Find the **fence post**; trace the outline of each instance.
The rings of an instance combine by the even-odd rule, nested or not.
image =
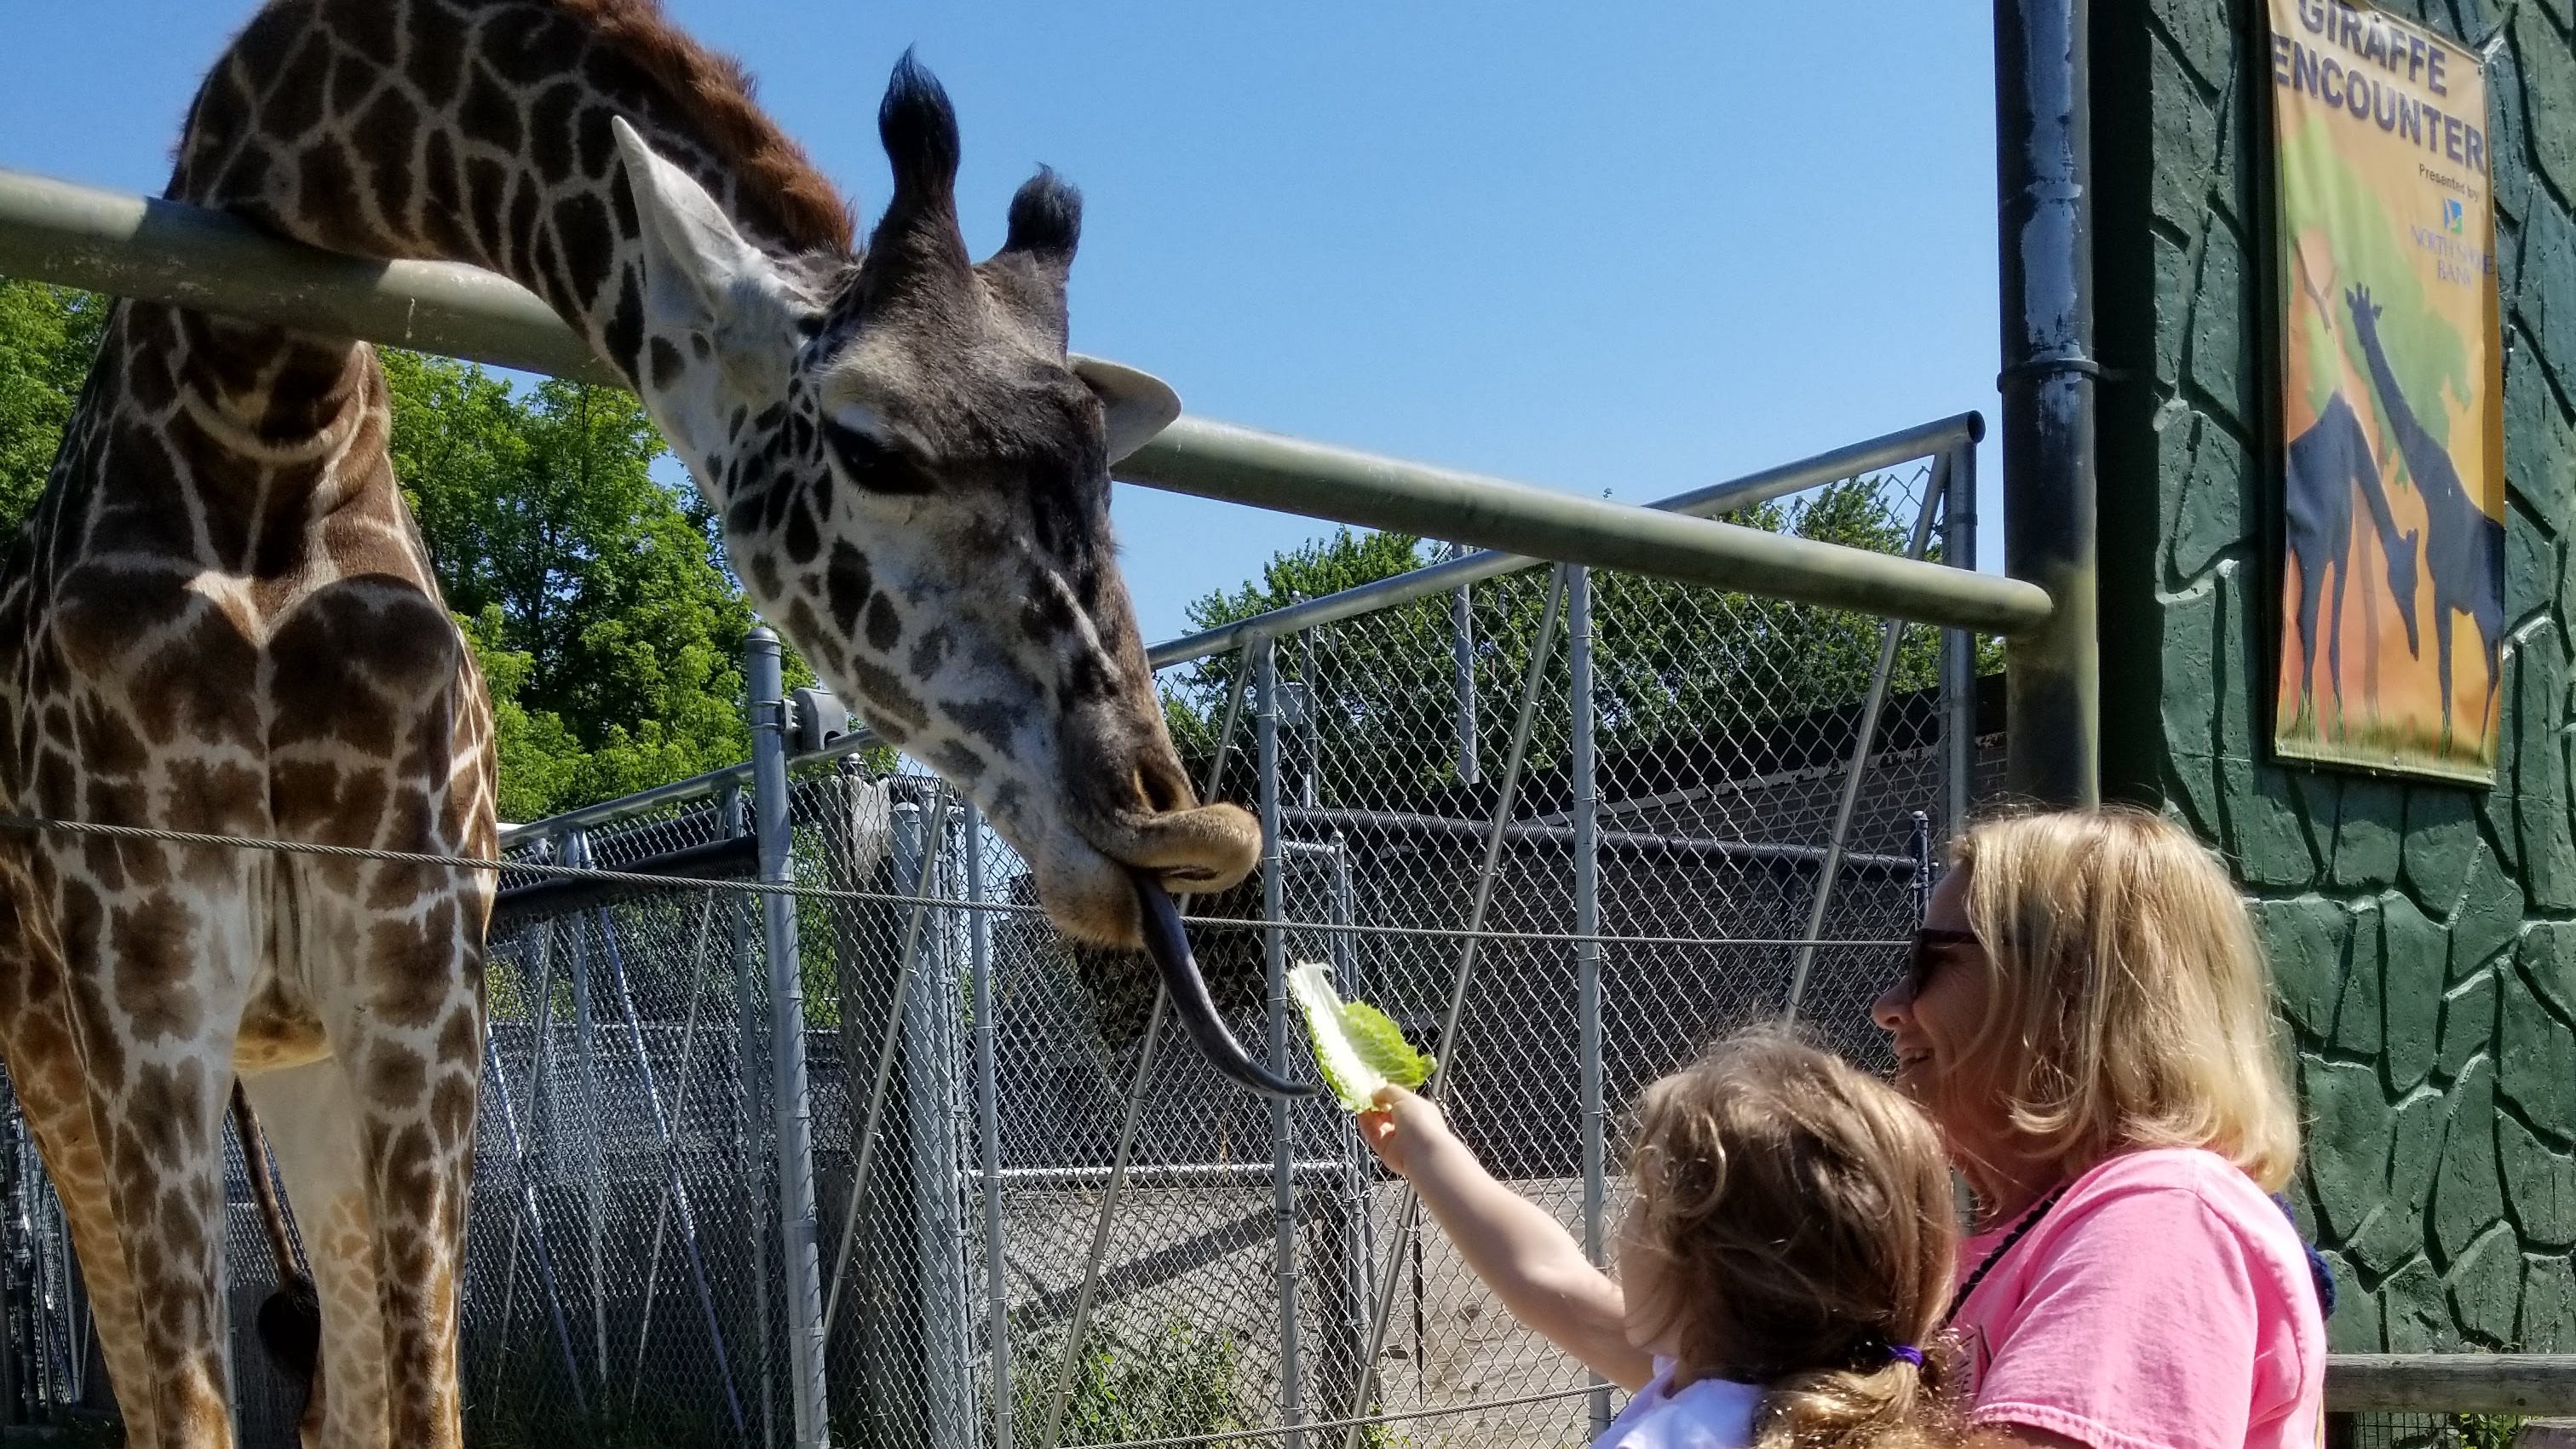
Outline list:
[[[770,1197],[762,1184],[753,1104],[766,1099],[759,1084],[764,1036],[751,969],[748,901],[741,893],[728,893],[727,915],[737,1026],[734,1119],[736,1167],[751,1235],[749,1258],[755,1302],[754,1357],[757,1363],[762,1445],[776,1445],[776,1347],[773,1338],[768,1257]],[[718,814],[727,839],[746,832],[743,792],[737,784],[726,786],[719,797]]]
[[[1603,1222],[1606,1182],[1606,1112],[1604,1100],[1599,881],[1599,831],[1591,599],[1588,568],[1567,569],[1567,602],[1578,1021],[1582,1108],[1582,1236],[1586,1257],[1597,1266],[1604,1263]],[[1594,1391],[1588,1399],[1592,1435],[1597,1438],[1609,1425],[1608,1384],[1594,1373]]]
[[[795,898],[781,893],[762,893],[762,911],[771,1003],[772,1100],[794,1440],[799,1449],[824,1449],[829,1440],[811,1117]],[[750,630],[745,651],[753,757],[755,822],[760,880],[783,885],[792,879],[791,849],[781,648],[777,635],[764,625]]]
[[[973,1387],[968,1361],[970,1315],[960,1214],[955,1108],[959,1054],[957,1048],[959,996],[954,954],[944,929],[932,927],[923,905],[910,908],[925,927],[908,945],[914,984],[892,1006],[901,1025],[900,1069],[909,1163],[913,1284],[923,1366],[923,1403],[930,1422],[927,1441],[935,1449],[961,1449],[974,1434]],[[943,852],[950,812],[946,791],[934,787],[917,807],[895,811],[893,851],[896,879],[909,881],[917,901],[947,896]]]
[[[1945,765],[1943,838],[1954,839],[1962,832],[1973,802],[1976,741],[1977,635],[1966,629],[1944,630],[1941,668],[1944,760]],[[1976,443],[1973,436],[1950,453],[1941,524],[1943,563],[1971,571],[1977,567],[1976,506]]]
[[[1458,737],[1458,773],[1460,784],[1472,786],[1481,782],[1475,669],[1472,585],[1462,585],[1452,593],[1453,647],[1453,679]],[[1450,558],[1465,557],[1467,550],[1464,545],[1451,544]]]
[[[582,917],[578,912],[566,921],[572,948],[571,990],[575,1017],[575,1038],[580,1088],[579,1132],[576,1150],[582,1162],[585,1189],[590,1274],[588,1284],[594,1331],[594,1361],[605,1391],[608,1371],[605,1228],[606,1196],[604,1133],[597,1041],[597,1020],[590,990],[589,947]],[[570,865],[591,866],[586,832],[576,829],[564,836],[562,858]]]
[[[1261,862],[1270,1068],[1284,1074],[1286,1067],[1286,955],[1279,736],[1279,690],[1276,674],[1276,641],[1265,637],[1255,648],[1255,697],[1259,808],[1262,831]],[[1303,1419],[1297,1296],[1295,1157],[1291,1102],[1274,1098],[1271,1104],[1273,1135],[1274,1266],[1279,1304],[1280,1398],[1281,1424],[1292,1426],[1284,1438],[1284,1449],[1302,1449],[1303,1437],[1292,1428]]]
[[[978,808],[969,800],[964,811],[966,894],[976,1040],[988,1352],[992,1423],[989,1449],[1012,1449],[1013,1417],[1008,1288],[1003,1252],[1001,1154],[998,1133],[997,1010],[988,913],[983,909],[986,893],[983,822]]]

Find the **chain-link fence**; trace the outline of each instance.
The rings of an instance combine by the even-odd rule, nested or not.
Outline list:
[[[512,830],[511,858],[711,881],[789,880],[806,893],[507,877],[491,938],[489,1030],[463,1301],[468,1436],[477,1444],[1088,1446],[1194,1439],[1326,1449],[1351,1432],[1377,1445],[1581,1443],[1614,1399],[1509,1319],[1367,1153],[1337,1106],[1249,1097],[1172,1039],[1142,958],[1073,948],[1045,924],[1023,862],[946,786],[854,741],[787,763],[783,707],[755,700],[764,763]],[[2000,751],[1977,738],[1975,641],[1922,626],[1623,576],[1476,555],[1155,650],[1172,731],[1193,775],[1263,818],[1267,855],[1252,880],[1189,906],[1211,995],[1240,1040],[1289,1076],[1314,1074],[1280,983],[1290,964],[1315,960],[1444,1055],[1452,1120],[1484,1159],[1598,1248],[1617,1216],[1623,1104],[1715,1035],[1789,1004],[1833,1045],[1866,1062],[1884,1054],[1866,1013],[1919,917],[1938,849]],[[1965,430],[1896,467],[1713,495],[1732,517],[1849,545],[1971,563]],[[41,1192],[14,1193],[6,1304],[22,1393],[60,1404],[88,1391],[69,1265]],[[270,1254],[236,1162],[236,1377],[246,1444],[291,1444],[295,1404],[248,1334]],[[25,1147],[0,1163],[33,1183]]]

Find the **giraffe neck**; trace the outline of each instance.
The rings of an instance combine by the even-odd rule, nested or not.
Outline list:
[[[2360,326],[2356,330],[2381,406],[2381,411],[2418,487],[2430,497],[2445,497],[2457,490],[2446,460],[2440,457],[2440,448],[2416,418],[2385,355],[2374,326]]]
[[[2353,426],[2352,446],[2355,456],[2352,473],[2379,538],[2384,556],[2394,558],[2402,547],[2409,547],[2394,516],[2376,465],[2356,421]]]
[[[825,181],[750,103],[740,74],[672,30],[644,0],[283,0],[264,9],[212,70],[192,107],[168,193],[176,199],[227,209],[309,244],[355,255],[468,262],[508,275],[544,299],[630,380],[637,378],[643,318],[638,224],[609,124],[623,115],[652,146],[704,185],[753,243],[779,257],[847,257],[851,224]]]

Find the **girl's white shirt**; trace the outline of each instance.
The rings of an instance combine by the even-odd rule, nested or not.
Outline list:
[[[1654,1375],[1594,1442],[1593,1449],[1745,1449],[1752,1443],[1754,1419],[1763,1395],[1762,1387],[1724,1379],[1700,1379],[1675,1392],[1670,1386],[1675,1363],[1657,1355]]]

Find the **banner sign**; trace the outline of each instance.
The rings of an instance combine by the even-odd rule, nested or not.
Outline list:
[[[2424,29],[2346,0],[2270,0],[2281,321],[2284,527],[2274,749],[2283,758],[2492,784],[2499,728],[2498,652],[2505,639],[2500,328],[2485,79],[2478,56]]]

